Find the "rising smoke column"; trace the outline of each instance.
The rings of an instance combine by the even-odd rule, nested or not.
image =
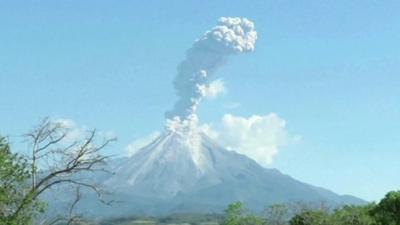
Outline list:
[[[197,122],[196,109],[202,98],[205,94],[210,82],[210,77],[214,74],[215,70],[224,64],[229,56],[253,51],[254,49],[257,36],[253,22],[245,18],[229,17],[223,17],[218,20],[218,24],[212,30],[208,31],[199,39],[195,42],[191,48],[187,50],[186,57],[179,65],[177,69],[178,73],[174,80],[174,85],[176,93],[179,99],[175,104],[174,109],[166,113],[167,120],[171,123],[173,121],[190,125]]]

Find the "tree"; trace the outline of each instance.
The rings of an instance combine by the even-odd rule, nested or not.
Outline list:
[[[311,211],[306,211],[299,214],[297,214],[293,217],[291,219],[289,222],[290,225],[331,225],[330,221],[330,215],[326,211],[320,210],[309,210]]]
[[[335,210],[332,216],[331,224],[334,225],[371,225],[375,224],[375,222],[373,218],[369,215],[370,211],[374,205],[360,206],[347,205],[342,207]]]
[[[37,211],[41,211],[41,205],[39,201],[30,200],[31,204],[29,206],[23,208],[17,216],[14,216],[14,213],[23,201],[30,198],[30,196],[25,194],[28,189],[29,191],[29,186],[26,181],[29,179],[30,175],[27,161],[22,157],[16,154],[11,154],[10,146],[6,138],[0,136],[0,225],[9,225],[30,224],[32,218]]]
[[[26,214],[38,201],[39,197],[56,187],[67,186],[71,189],[77,191],[76,197],[71,205],[69,216],[67,223],[71,223],[79,218],[73,212],[74,208],[80,200],[80,188],[85,188],[95,192],[101,201],[106,204],[110,203],[103,200],[102,197],[104,193],[99,186],[90,178],[90,174],[101,171],[107,172],[104,168],[108,157],[101,154],[101,150],[110,144],[116,138],[111,138],[103,137],[99,142],[96,130],[82,131],[78,133],[65,123],[61,121],[52,121],[46,118],[36,127],[32,131],[25,135],[30,146],[29,157],[24,159],[17,159],[17,168],[20,169],[18,173],[10,176],[16,178],[24,188],[17,190],[12,193],[20,199],[15,202],[13,209],[9,209],[8,216],[11,220],[16,220]],[[45,224],[63,220],[65,218],[56,217],[49,221],[42,222]],[[39,211],[43,211],[42,207]]]
[[[371,213],[375,219],[379,222],[384,225],[400,225],[400,191],[392,191],[388,193],[385,196],[379,203],[371,212]]]
[[[242,202],[236,202],[231,204],[230,204],[226,210],[225,211],[225,218],[222,224],[225,225],[265,225],[266,223],[264,220],[254,215],[248,214],[246,209]]]
[[[289,210],[287,206],[283,204],[275,204],[270,206],[265,210],[266,218],[268,224],[273,225],[284,225],[288,224],[289,219]]]

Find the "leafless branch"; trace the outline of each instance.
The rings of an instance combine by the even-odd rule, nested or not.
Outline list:
[[[32,182],[31,188],[27,193],[25,198],[16,210],[15,215],[17,215],[25,206],[55,186],[66,184],[72,185],[77,188],[77,195],[69,212],[71,219],[73,209],[80,200],[81,196],[80,187],[85,187],[94,192],[103,203],[108,204],[111,202],[106,202],[101,199],[103,193],[97,184],[87,179],[81,179],[90,173],[99,172],[108,172],[105,168],[106,162],[109,157],[102,154],[101,151],[111,143],[117,139],[113,138],[104,138],[100,141],[98,141],[96,130],[85,131],[81,131],[77,134],[73,134],[71,128],[60,122],[55,122],[45,118],[39,125],[25,136],[30,144],[31,148],[30,153],[31,172]],[[58,218],[54,218],[53,224],[57,223]]]

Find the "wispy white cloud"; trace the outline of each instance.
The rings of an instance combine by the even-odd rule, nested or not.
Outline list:
[[[78,125],[76,122],[70,119],[60,118],[56,119],[54,119],[53,118],[52,123],[60,125],[61,127],[65,129],[67,135],[66,136],[64,140],[66,142],[73,142],[81,139],[86,136],[85,135],[88,129],[87,127]]]

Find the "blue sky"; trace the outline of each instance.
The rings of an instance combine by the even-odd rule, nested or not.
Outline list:
[[[368,200],[379,200],[387,191],[400,188],[400,141],[399,137],[400,119],[400,87],[400,1],[344,1],[230,1],[92,1],[0,1],[0,133],[9,136],[16,146],[20,136],[45,116],[70,119],[82,125],[116,133],[120,140],[108,151],[121,153],[129,143],[156,130],[162,130],[165,112],[171,108],[176,99],[172,85],[177,66],[194,40],[216,24],[217,19],[222,16],[247,17],[254,21],[258,34],[255,53],[233,58],[217,72],[229,92],[215,100],[205,100],[199,110],[200,120],[205,123],[216,123],[226,113],[244,117],[276,113],[287,122],[287,129],[290,134],[302,136],[301,140],[283,146],[271,165],[302,181],[328,188],[341,194],[352,194]],[[238,105],[233,108],[226,105]]]

